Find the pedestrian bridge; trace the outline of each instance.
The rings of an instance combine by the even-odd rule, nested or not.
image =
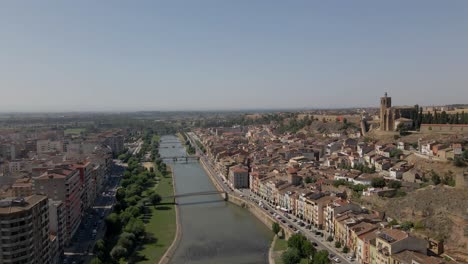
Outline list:
[[[221,194],[222,197],[223,195],[224,200],[228,201],[228,193],[223,191],[204,191],[200,192],[196,192],[188,193],[178,194],[171,196],[166,196],[161,198],[178,198],[195,196],[210,195],[217,195]]]

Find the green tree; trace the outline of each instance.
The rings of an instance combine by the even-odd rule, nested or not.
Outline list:
[[[94,257],[90,262],[90,264],[103,264],[103,263],[98,257]]]
[[[305,183],[308,184],[312,183],[312,178],[309,176],[308,175],[305,179]]]
[[[340,241],[336,241],[335,243],[335,247],[338,248],[342,247],[341,246],[341,242]]]
[[[105,255],[105,244],[104,240],[100,239],[98,240],[97,240],[94,246],[93,251],[95,255],[97,255],[98,258],[103,259]]]
[[[296,248],[288,248],[286,251],[285,250],[281,256],[281,258],[284,264],[295,264],[299,263],[301,259],[300,256],[299,250]]]
[[[113,247],[110,253],[111,258],[117,261],[121,258],[125,258],[128,253],[128,251],[123,247],[119,245],[117,245]]]
[[[401,188],[401,182],[399,181],[390,181],[387,186],[390,188],[397,189]]]
[[[132,233],[129,233],[125,232],[121,234],[117,243],[119,245],[123,247],[129,251],[133,248],[135,237],[136,236]]]
[[[371,186],[375,188],[380,188],[385,187],[386,183],[385,185],[385,180],[382,178],[373,178],[371,181]]]
[[[344,246],[343,249],[343,253],[348,253],[349,250],[347,246]]]
[[[107,229],[107,232],[112,233],[116,233],[120,232],[121,226],[120,218],[118,214],[114,213],[112,213],[106,217],[105,220],[106,225]]]
[[[406,231],[412,230],[410,229],[413,228],[413,223],[410,221],[405,221],[400,225],[401,229],[402,229]]]
[[[466,165],[465,161],[461,158],[459,157],[455,157],[454,160],[454,165],[458,167],[462,167],[466,166]]]
[[[333,235],[332,237],[331,235],[327,237],[327,241],[331,242],[332,240],[333,242]]]
[[[328,257],[328,251],[324,250],[321,250],[316,253],[313,258],[313,264],[330,264],[331,262],[329,258]]]
[[[431,173],[432,175],[431,179],[435,186],[436,185],[437,185],[441,183],[441,179],[439,175],[435,172],[432,169]]]
[[[280,227],[278,223],[277,222],[273,222],[272,227],[272,229],[273,233],[277,235],[280,231]]]
[[[154,193],[149,196],[150,200],[153,205],[158,205],[161,201],[162,199],[160,195],[156,193]]]
[[[293,234],[288,240],[288,247],[295,248],[301,251],[302,245],[307,239],[301,234]]]
[[[132,233],[137,237],[138,237],[144,234],[145,230],[144,224],[141,219],[135,218],[131,218],[127,224],[124,229],[125,232]]]
[[[300,252],[302,257],[307,258],[309,259],[315,255],[316,251],[315,247],[312,244],[309,240],[305,240],[302,244]]]

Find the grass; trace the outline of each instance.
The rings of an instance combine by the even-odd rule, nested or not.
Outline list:
[[[150,264],[158,263],[161,258],[172,243],[174,239],[176,231],[176,214],[175,210],[174,199],[166,199],[168,198],[162,200],[160,205],[156,206],[150,206],[151,210],[151,216],[146,224],[145,224],[148,235],[154,239],[150,242],[146,243],[136,252],[137,256],[141,256],[144,260],[138,261],[138,263],[152,263]],[[154,187],[156,192],[162,197],[174,195],[171,175],[165,177],[160,177],[160,182]]]
[[[276,254],[275,259],[275,263],[278,264],[283,264],[283,262],[281,258],[281,253],[285,250],[287,249],[287,241],[284,239],[277,239],[274,245],[273,246],[273,250]],[[302,260],[301,258],[300,264],[308,264],[307,259],[303,258]]]
[[[274,245],[273,250],[274,251],[282,251],[287,249],[287,241],[284,239],[277,239]]]
[[[65,129],[64,133],[65,135],[74,134],[78,135],[85,131],[87,129],[83,128],[67,128],[69,129]]]

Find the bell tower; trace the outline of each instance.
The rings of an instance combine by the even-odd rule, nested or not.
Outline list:
[[[385,92],[384,97],[381,97],[380,100],[380,130],[386,131],[391,130],[393,129],[389,127],[389,123],[391,123],[387,121],[391,118],[390,114],[390,111],[386,111],[391,108],[391,97],[389,97],[387,96],[387,92]]]

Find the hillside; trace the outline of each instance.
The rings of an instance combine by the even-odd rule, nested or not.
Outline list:
[[[404,197],[390,199],[372,198],[365,197],[361,198],[364,205],[369,207],[386,213],[387,216],[397,219],[400,223],[404,221],[421,222],[425,227],[419,230],[414,230],[415,234],[422,237],[431,237],[437,239],[443,239],[445,242],[445,250],[448,255],[453,256],[468,262],[468,191],[440,185],[435,187],[431,186],[413,192]]]

